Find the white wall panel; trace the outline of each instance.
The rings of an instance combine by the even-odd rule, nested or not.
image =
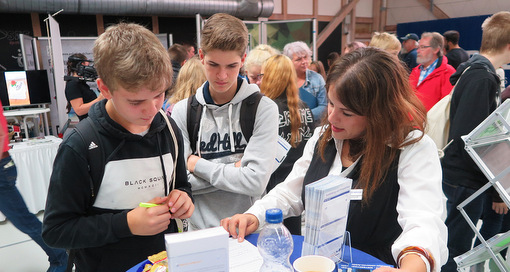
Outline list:
[[[274,0],[274,8],[273,13],[276,14],[281,14],[283,13],[282,8],[282,0]]]
[[[341,1],[335,0],[320,0],[318,4],[318,13],[319,15],[328,16],[333,16],[340,10],[341,6]]]
[[[372,0],[360,0],[356,6],[356,17],[373,17],[373,5]]]
[[[484,15],[492,14],[503,10],[510,11],[510,0],[434,0],[434,4],[444,12],[451,18]],[[432,15],[431,11],[416,0],[387,0],[387,25],[395,25],[399,23],[414,22],[418,21],[433,20],[438,19]]]
[[[309,15],[313,15],[313,0],[288,0],[287,3],[287,13],[290,14]]]

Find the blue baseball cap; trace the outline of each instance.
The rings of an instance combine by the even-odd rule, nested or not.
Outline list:
[[[412,39],[416,41],[420,41],[419,40],[418,34],[417,36],[415,33],[410,33],[406,35],[407,36],[401,37],[402,42],[403,41],[407,41],[406,40]]]

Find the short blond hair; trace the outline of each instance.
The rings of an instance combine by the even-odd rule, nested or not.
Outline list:
[[[159,40],[151,31],[140,25],[132,23],[119,23],[119,24],[108,27],[105,32],[98,37],[94,44],[93,52],[95,64],[98,74],[110,91],[114,91],[120,87],[130,91],[135,92],[142,86],[154,91],[166,89],[171,85],[172,79],[172,71],[170,59],[168,53]]]
[[[205,55],[209,51],[217,49],[223,51],[237,51],[241,57],[245,54],[248,43],[248,31],[245,24],[239,19],[231,15],[223,13],[218,13],[211,16],[204,25],[201,35],[201,41],[200,45],[202,51]]]
[[[369,46],[379,48],[387,51],[394,50],[400,50],[401,46],[401,44],[397,37],[395,35],[385,32],[380,33],[375,31],[369,44]]]
[[[482,53],[494,54],[501,53],[504,48],[510,43],[510,12],[506,11],[501,11],[493,15],[485,20],[482,25],[482,39],[480,51]]]
[[[196,93],[196,91],[206,80],[205,68],[199,59],[198,56],[194,56],[187,61],[181,68],[177,77],[176,83],[173,89],[173,93],[170,99],[170,103],[174,104],[181,100],[189,97]]]
[[[250,67],[254,65],[257,66],[262,67],[262,66],[267,59],[279,53],[278,50],[277,50],[269,45],[265,44],[259,44],[259,45],[254,48],[254,49],[250,51],[245,60],[244,67],[245,65],[245,70],[249,70]]]

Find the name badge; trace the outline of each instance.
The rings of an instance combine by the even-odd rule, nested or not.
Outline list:
[[[351,200],[362,200],[363,193],[363,189],[351,189]]]

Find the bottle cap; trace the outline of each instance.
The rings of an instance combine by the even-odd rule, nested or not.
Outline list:
[[[283,217],[281,209],[275,208],[271,209],[266,210],[266,222],[271,223],[280,223],[283,221]]]

